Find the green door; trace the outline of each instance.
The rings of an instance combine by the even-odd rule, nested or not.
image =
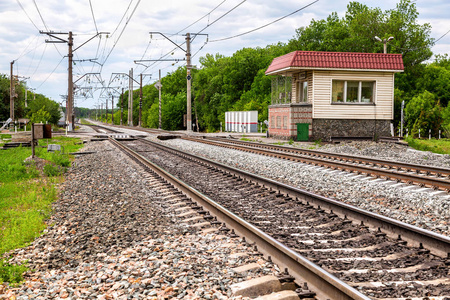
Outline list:
[[[297,141],[308,141],[309,139],[309,124],[307,123],[297,123]]]

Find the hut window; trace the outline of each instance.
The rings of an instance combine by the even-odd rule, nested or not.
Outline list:
[[[298,98],[299,102],[307,102],[308,100],[308,82],[306,81],[300,81],[298,87]]]
[[[352,81],[336,80],[332,80],[332,103],[374,103],[374,93],[375,81]]]

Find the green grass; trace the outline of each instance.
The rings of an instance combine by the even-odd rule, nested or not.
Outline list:
[[[25,246],[34,240],[45,228],[45,221],[51,213],[51,205],[58,197],[57,184],[63,181],[62,175],[70,165],[72,157],[66,153],[78,151],[82,146],[79,139],[64,137],[56,137],[50,140],[39,140],[39,145],[36,149],[36,156],[45,160],[45,164],[40,168],[33,162],[25,162],[25,159],[31,156],[31,148],[21,147],[0,151],[0,257],[8,251]],[[0,259],[0,282],[19,283],[25,266],[16,266],[7,264],[4,259]],[[46,152],[47,144],[61,144],[64,151],[58,152]]]
[[[427,140],[429,139],[416,139],[409,137],[408,136],[405,140],[408,144],[411,147],[418,150],[425,151],[430,151],[434,153],[445,154],[450,154],[450,139],[442,139],[438,140],[434,139]]]
[[[90,122],[85,119],[81,119],[80,122],[82,125],[94,125],[94,124]]]

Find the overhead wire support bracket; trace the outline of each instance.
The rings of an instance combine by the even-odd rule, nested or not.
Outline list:
[[[172,43],[180,49],[185,52],[186,52],[188,51],[184,49],[179,45],[174,42],[168,37],[162,33],[160,32],[149,32],[150,35],[155,34],[159,34],[161,35]]]

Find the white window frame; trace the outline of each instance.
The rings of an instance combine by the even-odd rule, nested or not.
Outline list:
[[[375,80],[350,80],[336,79],[332,79],[331,82],[331,98],[330,103],[333,104],[370,104],[372,105],[376,103],[376,91],[377,81]],[[358,82],[358,101],[356,102],[347,101],[347,82],[350,81],[354,81]],[[361,101],[362,91],[362,82],[369,82],[373,84],[373,101],[371,102],[363,102]],[[333,102],[333,81],[342,81],[344,82],[343,93],[343,101],[341,102]]]

